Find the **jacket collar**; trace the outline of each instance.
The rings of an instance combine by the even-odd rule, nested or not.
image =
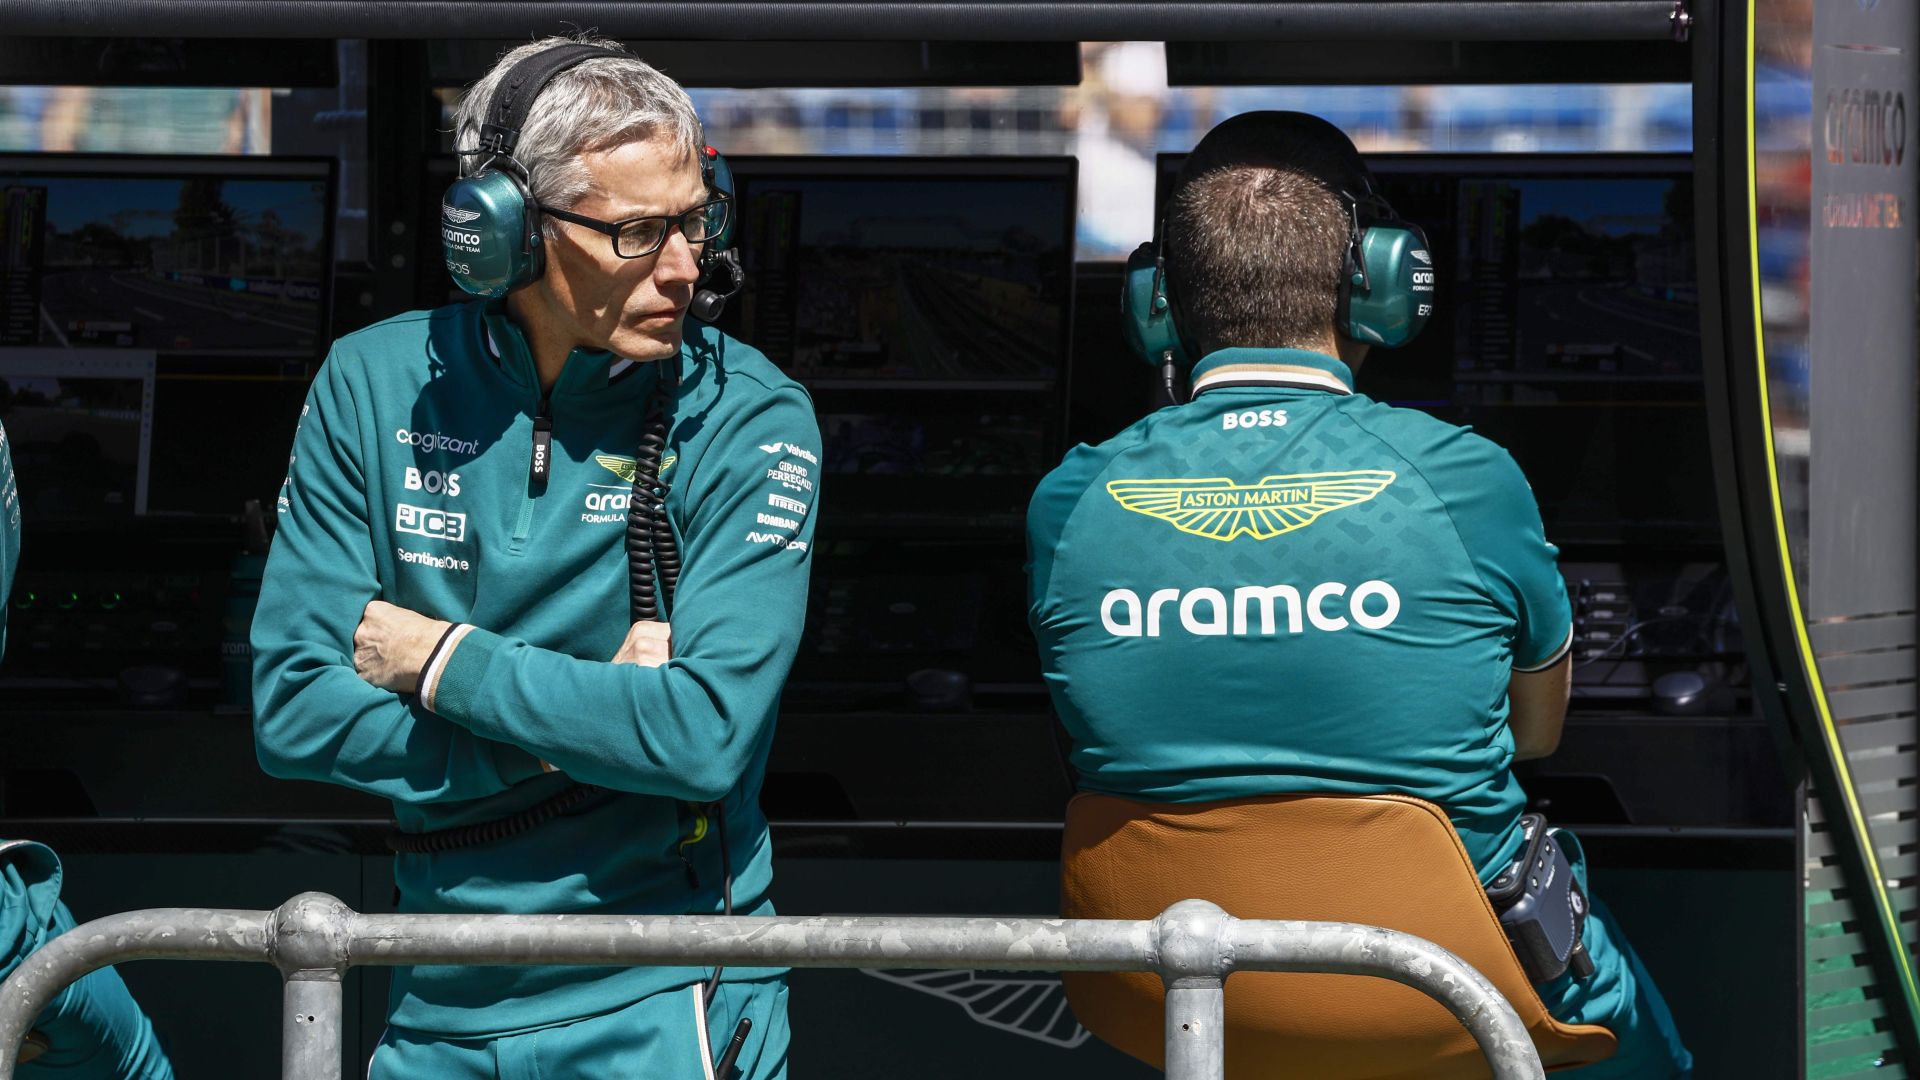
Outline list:
[[[529,346],[523,333],[507,312],[504,301],[495,300],[483,305],[482,334],[489,353],[501,370],[516,382],[529,387],[538,387],[537,371]],[[555,396],[588,393],[604,389],[651,366],[616,356],[607,350],[576,348],[570,352],[552,392]]]

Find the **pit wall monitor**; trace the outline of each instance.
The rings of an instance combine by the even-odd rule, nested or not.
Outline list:
[[[29,523],[54,522],[111,523],[147,513],[156,360],[151,350],[79,348],[0,348],[0,424],[6,429],[19,486],[23,519]]]
[[[722,327],[757,348],[810,389],[818,409],[835,501],[844,513],[921,514],[978,520],[978,515],[1018,516],[1037,481],[1059,459],[1072,326],[1076,162],[1069,158],[743,157],[731,159],[736,185],[735,244],[741,252],[748,282],[730,305]]]
[[[331,159],[255,157],[0,155],[0,346],[142,348],[164,357],[182,354],[260,359],[317,358],[327,347],[335,173]]]

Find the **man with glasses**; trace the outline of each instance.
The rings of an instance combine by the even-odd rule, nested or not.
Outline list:
[[[502,299],[403,315],[340,339],[317,378],[298,429],[254,629],[256,737],[261,764],[274,775],[334,782],[391,799],[398,821],[396,877],[401,911],[629,914],[769,913],[770,847],[758,801],[778,700],[803,624],[820,440],[808,396],[754,350],[687,316],[698,295],[703,247],[725,227],[729,206],[704,176],[705,137],[684,90],[612,42],[590,42],[608,50],[551,75],[533,98],[508,159],[478,153],[463,158],[464,174],[510,167],[521,182],[544,267]],[[785,1076],[785,978],[778,968],[397,967],[386,1034],[369,1066],[372,1078]],[[653,595],[662,623],[629,615],[629,506],[664,486],[664,522],[642,509],[632,526],[675,591]],[[528,57],[578,43],[553,38],[508,52],[459,106],[456,146],[474,148],[502,76]]]

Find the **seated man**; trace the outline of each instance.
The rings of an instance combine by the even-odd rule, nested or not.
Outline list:
[[[89,974],[62,991],[37,1019],[22,1051],[17,1076],[24,1080],[171,1080],[173,1072],[148,1019],[137,1006],[117,972],[107,967]],[[37,949],[76,926],[72,914],[59,899],[63,870],[52,849],[30,841],[0,839],[0,981],[6,978]],[[0,426],[0,656],[5,650],[7,601],[19,556],[21,528],[20,501],[5,428]]]
[[[1305,114],[1252,113],[1221,124],[1197,148],[1167,209],[1162,250],[1170,305],[1192,366],[1192,401],[1157,411],[1098,447],[1078,446],[1040,485],[1029,510],[1031,616],[1053,701],[1072,738],[1082,790],[1151,803],[1199,803],[1278,793],[1406,793],[1447,811],[1484,885],[1519,854],[1524,799],[1511,762],[1554,751],[1568,697],[1571,610],[1529,486],[1509,455],[1491,442],[1417,411],[1386,406],[1354,392],[1354,375],[1368,348],[1354,340],[1343,283],[1376,203],[1363,161],[1339,129]],[[1584,937],[1597,971],[1585,980],[1563,975],[1538,988],[1556,1020],[1606,1026],[1621,1040],[1618,1055],[1578,1075],[1643,1079],[1684,1075],[1692,1067],[1660,996],[1605,909],[1595,908]]]

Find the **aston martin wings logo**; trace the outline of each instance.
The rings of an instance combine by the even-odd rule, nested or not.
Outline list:
[[[963,1008],[975,1023],[1066,1049],[1077,1048],[1091,1038],[1091,1032],[1079,1024],[1070,1009],[1059,977],[1053,973],[989,972],[966,970],[930,970],[860,969],[867,975],[949,1001]]]
[[[635,458],[618,455],[596,454],[595,461],[627,483],[633,483],[637,473]],[[677,462],[677,455],[668,454],[663,457],[657,475],[663,475]]]
[[[1255,484],[1243,486],[1227,478],[1113,480],[1106,488],[1123,508],[1170,523],[1183,532],[1225,542],[1244,534],[1261,541],[1308,526],[1329,512],[1371,500],[1395,480],[1397,473],[1385,470],[1359,470],[1353,471],[1267,476]]]
[[[459,208],[443,204],[443,219],[450,223],[457,225],[465,224],[474,220],[481,216],[481,212],[477,211]]]
[[[625,482],[630,483],[635,481],[637,470],[635,458],[604,454],[597,454],[595,458],[596,462],[613,473]]]

